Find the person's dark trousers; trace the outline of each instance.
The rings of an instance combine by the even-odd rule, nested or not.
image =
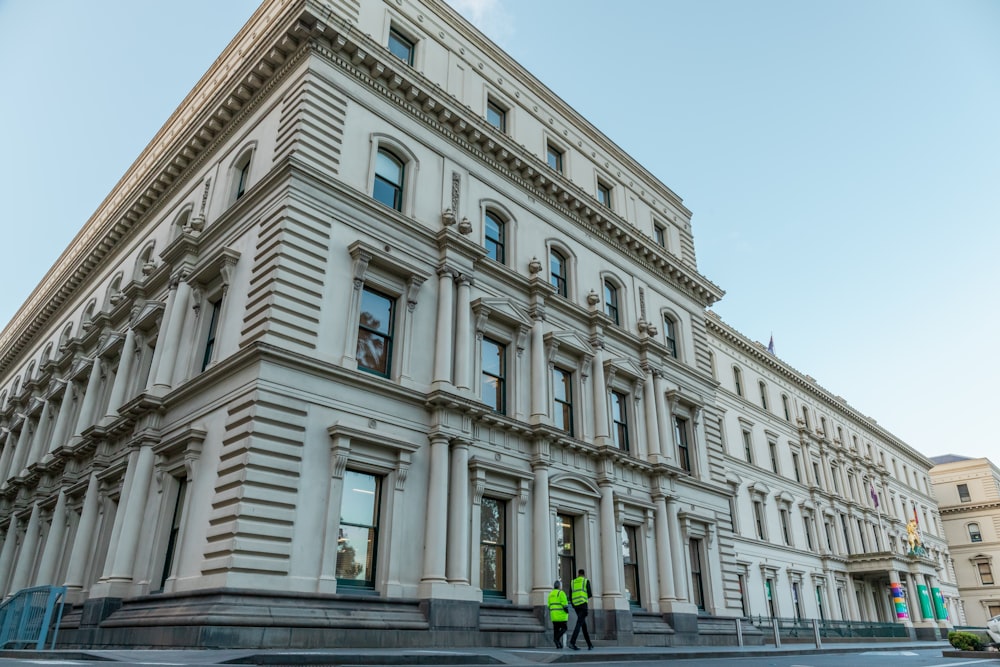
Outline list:
[[[589,633],[586,620],[589,612],[588,605],[573,606],[573,608],[576,613],[577,619],[570,641],[570,647],[575,649],[577,638],[582,628],[583,636],[587,643],[589,649],[593,649],[593,645]]]
[[[556,648],[562,648],[561,640],[566,634],[568,630],[568,621],[553,621],[554,641]]]

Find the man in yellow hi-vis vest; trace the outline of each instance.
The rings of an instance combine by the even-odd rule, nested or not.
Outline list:
[[[561,640],[566,633],[568,628],[568,613],[569,605],[566,594],[561,588],[561,581],[557,579],[553,585],[553,590],[549,593],[548,600],[548,606],[553,627],[555,645],[557,649],[563,648]]]
[[[571,603],[577,616],[577,620],[571,637],[569,647],[574,650],[580,650],[575,643],[582,628],[584,638],[588,646],[588,650],[592,650],[593,646],[587,625],[587,617],[589,613],[588,601],[593,595],[590,581],[586,578],[584,569],[579,569],[577,577],[572,581],[571,596]]]

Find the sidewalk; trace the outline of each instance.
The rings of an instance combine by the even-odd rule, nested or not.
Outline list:
[[[830,643],[817,650],[813,644],[786,644],[777,649],[772,645],[747,647],[725,646],[642,647],[598,646],[592,651],[576,651],[539,648],[528,649],[481,648],[451,649],[429,648],[397,649],[374,649],[360,648],[297,650],[67,650],[42,651],[0,651],[0,658],[16,658],[40,660],[149,663],[160,665],[231,664],[240,665],[321,665],[340,664],[363,665],[529,665],[543,663],[586,663],[672,659],[709,659],[750,655],[761,656],[854,653],[873,651],[895,652],[932,649],[951,650],[948,641]]]

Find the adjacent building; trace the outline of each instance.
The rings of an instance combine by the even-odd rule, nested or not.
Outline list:
[[[593,583],[595,634],[604,641],[657,645],[733,641],[735,618],[756,615],[902,623],[915,636],[936,636],[953,622],[956,596],[925,458],[707,311],[724,293],[697,269],[690,213],[681,199],[441,1],[267,0],[183,102],[0,335],[0,593],[40,584],[65,584],[72,605],[59,636],[66,645],[112,646],[533,645],[545,643],[545,599],[553,581],[585,568]],[[923,548],[915,553],[900,540],[910,514],[920,518]]]
[[[950,455],[932,458],[935,465],[930,471],[933,489],[939,505],[947,543],[953,560],[957,586],[963,603],[967,625],[984,627],[987,620],[1000,614],[1000,584],[996,570],[1000,563],[1000,469],[987,458],[972,458]]]

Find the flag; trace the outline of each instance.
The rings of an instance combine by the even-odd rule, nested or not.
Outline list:
[[[915,523],[918,528],[919,528],[919,521],[917,513],[917,509],[915,505],[914,504],[913,511],[914,523]]]
[[[870,483],[870,494],[873,504],[876,509],[879,507],[879,501],[878,496],[874,488],[873,484]]]
[[[774,347],[773,332],[770,337],[770,339],[767,350],[770,354],[774,355],[775,351],[774,352]]]

